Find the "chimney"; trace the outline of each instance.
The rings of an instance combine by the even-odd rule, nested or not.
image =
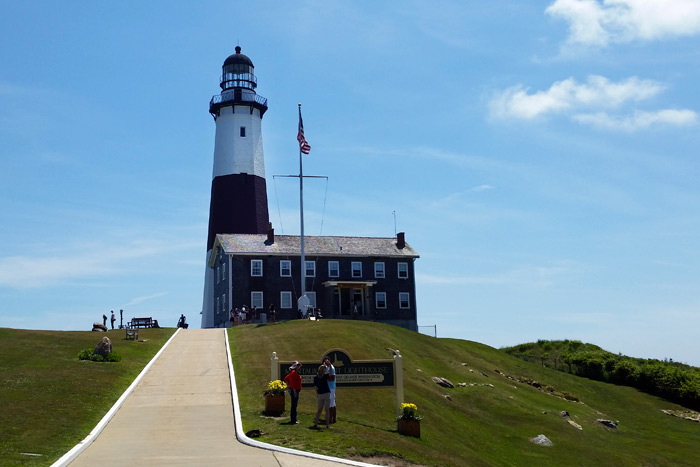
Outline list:
[[[402,249],[404,248],[406,244],[405,241],[405,234],[404,232],[400,232],[398,233],[397,234],[397,240],[396,244],[397,248]]]
[[[273,230],[272,225],[270,222],[267,232],[267,239],[266,244],[274,244],[275,239],[274,238],[274,228]]]

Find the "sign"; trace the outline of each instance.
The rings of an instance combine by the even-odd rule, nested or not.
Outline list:
[[[296,371],[302,376],[302,387],[313,387],[313,378],[316,374],[318,368],[322,363],[322,358],[328,355],[336,371],[336,387],[395,387],[395,377],[394,360],[379,360],[353,361],[346,351],[335,349],[327,352],[315,362],[301,361],[302,367]],[[291,362],[279,362],[279,372],[282,380],[290,371]]]

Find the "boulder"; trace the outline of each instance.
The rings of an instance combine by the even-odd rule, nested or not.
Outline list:
[[[433,377],[432,380],[437,384],[444,387],[449,388],[455,388],[454,384],[445,378],[437,377]]]
[[[93,352],[93,354],[98,354],[106,357],[108,353],[112,353],[112,345],[111,340],[107,337],[103,337],[101,341],[98,343]]]
[[[544,434],[541,434],[536,437],[531,439],[530,441],[536,444],[544,446],[551,446],[553,445],[552,441],[547,438]]]
[[[101,332],[107,332],[107,327],[103,324],[98,322],[94,322],[93,324],[92,331]]]
[[[603,425],[613,429],[617,429],[617,427],[618,423],[611,420],[601,419],[597,419],[597,422],[603,424]]]

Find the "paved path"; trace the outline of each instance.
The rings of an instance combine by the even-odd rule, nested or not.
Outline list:
[[[229,466],[314,467],[344,465],[335,462],[253,447],[238,442],[236,438],[225,333],[224,329],[192,330],[181,330],[157,359],[103,430],[87,448],[70,463],[71,467],[98,465],[102,467],[127,465],[144,466]]]

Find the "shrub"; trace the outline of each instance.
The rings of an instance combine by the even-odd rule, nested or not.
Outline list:
[[[115,352],[109,352],[105,358],[101,355],[93,353],[93,349],[89,348],[83,350],[79,352],[78,357],[79,360],[87,360],[97,362],[117,362],[121,361],[121,355]]]

